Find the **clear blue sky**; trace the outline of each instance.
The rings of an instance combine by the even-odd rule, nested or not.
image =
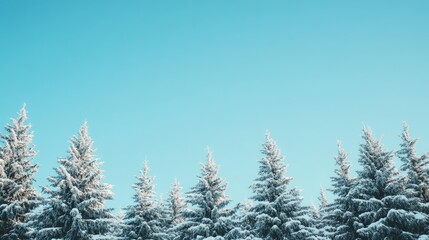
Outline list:
[[[292,185],[302,188],[306,203],[316,199],[320,183],[328,188],[333,171],[337,140],[341,140],[350,155],[354,171],[359,168],[356,163],[362,125],[369,125],[377,136],[382,136],[387,149],[396,149],[403,121],[407,121],[414,136],[420,137],[419,152],[429,151],[429,1],[19,1],[0,1],[0,125],[6,125],[25,101],[35,135],[34,141],[39,152],[35,162],[40,166],[36,185],[45,185],[47,176],[53,173],[57,157],[65,156],[70,137],[75,134],[83,121],[87,120],[106,175],[105,181],[114,185],[115,200],[108,203],[112,207],[124,207],[131,202],[132,193],[131,185],[147,157],[156,182],[156,190],[165,196],[175,177],[181,182],[185,191],[196,182],[200,162],[205,161],[206,146],[210,146],[220,167],[220,175],[228,181],[228,194],[237,202],[250,196],[249,185],[256,176],[265,129],[270,130],[286,157],[289,175],[294,178]]]

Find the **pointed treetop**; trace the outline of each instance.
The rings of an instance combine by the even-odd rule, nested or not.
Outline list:
[[[322,186],[320,186],[320,196],[318,197],[319,203],[319,209],[324,208],[327,204],[327,200],[324,190]]]
[[[172,188],[173,192],[175,190],[180,191],[182,188],[179,181],[176,179],[174,179],[172,186]]]
[[[26,103],[23,103],[23,105],[18,115],[18,121],[20,122],[24,122],[27,118]]]
[[[144,175],[147,175],[149,170],[148,161],[149,160],[144,160],[143,167],[143,171]]]
[[[365,126],[363,128],[363,138],[367,140],[370,143],[377,143],[377,142],[374,137],[373,134],[372,130],[369,127]]]
[[[277,145],[276,141],[271,137],[271,133],[267,131],[265,134],[265,141],[263,145],[263,149],[262,152],[263,154],[267,154],[271,157],[278,158],[278,160],[282,160],[283,158],[283,157],[279,148]]]
[[[201,168],[204,173],[208,173],[210,175],[214,174],[215,176],[217,173],[218,167],[215,162],[213,157],[213,153],[209,147],[207,147],[207,159],[206,163],[201,164]]]
[[[413,155],[415,155],[415,151],[414,146],[418,140],[419,139],[413,139],[410,135],[409,131],[409,127],[406,122],[405,124],[404,122],[403,126],[403,130],[401,135],[401,139],[402,139],[404,143],[403,142],[403,147],[405,147],[410,150],[411,150],[410,154]]]
[[[343,176],[347,178],[350,178],[349,173],[349,169],[351,165],[350,162],[347,161],[347,157],[348,157],[343,147],[342,146],[340,141],[337,141],[338,151],[338,155],[335,157],[336,163],[340,168],[335,171],[338,175]]]
[[[79,135],[87,137],[88,135],[88,125],[87,121],[84,121],[80,128],[79,133]]]

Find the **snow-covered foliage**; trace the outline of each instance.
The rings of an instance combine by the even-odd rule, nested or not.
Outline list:
[[[400,146],[400,150],[396,152],[403,164],[401,169],[406,172],[407,176],[406,181],[406,192],[409,197],[415,197],[419,198],[423,202],[429,202],[429,180],[428,163],[427,159],[429,158],[428,153],[421,156],[418,156],[415,149],[415,145],[418,139],[412,139],[409,133],[408,126],[404,123],[404,128],[401,136],[402,142]]]
[[[312,230],[314,234],[313,239],[328,239],[328,238],[334,231],[334,229],[332,225],[332,221],[327,216],[331,214],[332,209],[329,208],[329,204],[322,186],[320,186],[320,190],[318,200],[319,202],[317,210],[314,205],[309,206],[312,214],[310,215],[314,218],[313,219],[312,225],[314,226],[316,230]]]
[[[350,168],[351,164],[347,160],[347,155],[339,142],[338,143],[338,154],[335,158],[337,168],[335,171],[335,176],[331,177],[332,185],[331,191],[335,196],[334,202],[328,205],[329,212],[324,218],[333,229],[332,233],[330,235],[331,239],[340,240],[358,239],[354,224],[357,220],[357,214],[352,204],[352,197],[350,193],[354,179],[350,175]]]
[[[149,170],[148,163],[145,161],[143,169],[137,178],[137,182],[133,186],[135,191],[134,198],[134,204],[127,207],[124,222],[123,237],[126,239],[136,239],[140,240],[151,239],[166,239],[166,235],[163,231],[163,225],[161,221],[162,214],[160,210],[159,203],[155,200],[154,183],[153,185],[154,178],[149,175]]]
[[[302,199],[299,192],[296,188],[288,188],[292,178],[285,175],[286,171],[286,167],[283,162],[283,157],[275,142],[271,137],[269,133],[266,133],[266,137],[262,151],[263,157],[260,161],[259,173],[252,187],[254,194],[252,198],[255,202],[248,216],[249,221],[252,225],[251,229],[257,237],[265,239],[305,239],[309,237],[313,234],[310,228],[311,220],[311,216],[310,209],[301,205]]]
[[[198,183],[188,192],[186,202],[192,207],[187,209],[183,214],[185,221],[178,225],[176,229],[180,234],[175,238],[184,240],[193,239],[222,239],[233,227],[230,219],[231,211],[226,208],[230,201],[225,193],[227,185],[222,178],[218,177],[218,168],[212,156],[212,152],[208,149],[207,157],[207,161],[201,165],[201,173],[198,177]]]
[[[165,212],[166,218],[166,232],[168,235],[168,239],[172,239],[176,238],[178,234],[173,230],[180,224],[184,221],[183,214],[187,206],[186,205],[185,201],[182,196],[181,187],[178,181],[175,180],[168,195]]]
[[[358,162],[361,168],[355,177],[351,177],[350,170],[351,165],[343,148],[338,143],[338,154],[335,158],[336,166],[330,190],[334,196],[333,201],[329,202],[321,186],[317,206],[304,206],[298,189],[290,187],[292,178],[286,175],[286,167],[280,150],[270,134],[266,134],[262,150],[263,157],[259,161],[258,175],[251,187],[253,191],[252,199],[228,209],[230,200],[226,194],[227,183],[218,174],[218,167],[214,161],[212,152],[208,150],[207,161],[202,164],[197,184],[188,191],[184,200],[178,181],[174,182],[165,202],[154,191],[154,178],[149,175],[149,169],[146,161],[133,187],[135,191],[133,204],[115,216],[103,204],[112,197],[111,186],[104,183],[100,160],[94,156],[93,140],[89,137],[86,122],[80,129],[77,135],[71,139],[67,157],[58,160],[59,166],[55,169],[56,175],[48,178],[50,185],[42,189],[45,199],[38,195],[33,187],[34,177],[38,167],[32,161],[36,154],[32,140],[30,125],[26,123],[26,112],[24,106],[11,124],[6,126],[6,134],[0,135],[2,142],[0,149],[0,240],[24,240],[28,239],[45,240],[129,240],[244,240],[282,240],[286,239],[301,240],[415,240],[429,240],[429,154],[417,155],[415,147],[417,140],[410,135],[406,124],[401,136],[402,141],[398,151],[385,151],[379,140],[375,139],[368,128],[363,128],[363,142],[360,146]],[[403,175],[396,169],[394,163],[395,156],[401,160]]]
[[[393,162],[393,153],[389,151],[384,151],[379,141],[375,140],[370,130],[365,128],[363,132],[364,143],[361,145],[359,162],[362,166],[362,170],[358,171],[358,177],[354,183],[350,193],[353,197],[352,202],[353,206],[357,209],[357,220],[354,224],[356,230],[359,236],[364,239],[413,239],[417,237],[416,231],[423,231],[426,226],[426,218],[419,218],[420,214],[412,211],[412,205],[416,204],[415,200],[408,198],[404,195],[404,179],[398,176],[398,172],[395,168]]]
[[[55,169],[57,175],[47,178],[50,182],[50,187],[46,187],[42,190],[48,196],[44,204],[43,209],[37,212],[37,216],[34,222],[34,229],[31,233],[34,239],[46,240],[51,239],[108,239],[109,234],[114,218],[111,213],[111,210],[104,208],[105,201],[112,198],[111,186],[101,182],[103,176],[100,166],[101,164],[94,154],[93,142],[88,133],[87,123],[84,123],[76,136],[71,139],[68,152],[70,156],[58,160],[60,166]]]
[[[0,150],[0,239],[5,240],[12,239],[27,239],[26,233],[28,229],[26,224],[29,212],[37,206],[39,198],[35,190],[32,186],[34,179],[34,175],[38,167],[32,163],[33,159],[36,154],[32,141],[33,133],[30,131],[31,125],[26,123],[27,117],[25,106],[20,111],[17,119],[12,119],[12,123],[6,126],[7,135],[0,135],[3,145]]]
[[[251,200],[248,200],[243,203],[238,203],[232,210],[231,221],[231,225],[235,227],[227,234],[225,238],[228,239],[258,239],[260,238],[256,238],[252,232],[251,225],[250,221],[249,223],[248,213],[251,209],[252,208],[252,204]]]

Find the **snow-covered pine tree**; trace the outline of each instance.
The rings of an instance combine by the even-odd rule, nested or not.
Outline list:
[[[406,172],[405,187],[405,191],[404,195],[411,201],[414,203],[408,208],[416,213],[421,213],[420,219],[426,219],[426,221],[422,221],[428,223],[429,217],[429,171],[427,159],[429,158],[428,153],[418,156],[416,152],[415,145],[418,139],[413,139],[410,135],[408,125],[404,124],[401,136],[402,142],[400,145],[400,150],[396,152],[402,162],[401,169]],[[412,215],[409,214],[411,220],[410,231],[419,234],[429,234],[429,227],[422,228],[421,221],[417,221],[417,224],[413,224],[414,222]]]
[[[115,217],[115,220],[111,227],[111,232],[110,230],[112,237],[110,238],[115,239],[125,239],[121,236],[123,235],[122,233],[124,226],[124,220],[125,214],[122,209],[119,209],[119,210]]]
[[[256,239],[252,234],[250,230],[250,225],[247,221],[247,214],[248,212],[251,208],[252,204],[250,200],[247,200],[247,201],[243,203],[239,203],[232,209],[230,218],[231,220],[231,225],[235,227],[230,231],[228,233],[225,237],[227,239]]]
[[[159,210],[159,205],[155,199],[154,184],[153,185],[154,178],[149,175],[149,170],[148,163],[145,161],[143,169],[137,178],[137,182],[133,186],[135,191],[134,198],[134,204],[127,207],[124,222],[125,226],[123,230],[123,237],[126,239],[132,239],[141,240],[150,239],[159,240],[166,239],[166,234],[162,232],[161,214]]]
[[[34,222],[34,226],[33,237],[38,240],[59,239],[77,240],[102,239],[110,239],[109,234],[114,218],[111,213],[111,209],[104,208],[105,201],[112,199],[111,186],[101,182],[103,175],[100,167],[101,163],[94,155],[93,141],[88,134],[88,128],[86,123],[84,123],[76,136],[72,137],[68,152],[70,156],[58,160],[60,166],[54,169],[58,175],[47,178],[50,182],[50,187],[45,187],[42,191],[48,195],[42,210],[37,212],[38,216]]]
[[[169,230],[170,230],[170,225],[169,210],[164,202],[162,195],[159,198],[158,202],[156,204],[156,208],[155,206],[158,216],[158,225],[160,230],[159,231],[158,236],[165,240],[170,239],[174,239],[172,238],[171,238]]]
[[[333,227],[331,225],[332,223],[327,216],[331,213],[331,209],[329,207],[331,204],[328,203],[325,193],[322,187],[323,186],[320,186],[319,197],[318,196],[319,205],[317,209],[313,206],[310,206],[313,218],[313,224],[316,229],[316,239],[327,239],[331,235],[333,231]]]
[[[18,115],[17,119],[12,119],[12,123],[5,127],[7,134],[0,136],[4,146],[0,149],[0,239],[4,240],[27,239],[26,233],[28,230],[27,226],[28,215],[38,204],[40,199],[32,185],[34,181],[34,175],[38,169],[37,165],[32,163],[33,159],[36,154],[32,141],[33,133],[30,131],[31,125],[26,123],[27,115],[24,104]]]
[[[322,219],[326,214],[326,210],[325,208],[327,207],[328,201],[326,197],[326,195],[322,186],[320,186],[319,192],[319,196],[318,198],[319,202],[319,206],[318,211]]]
[[[350,192],[354,180],[350,175],[350,168],[351,164],[347,160],[347,155],[342,147],[340,142],[338,142],[338,154],[335,158],[337,168],[335,171],[336,176],[331,177],[332,185],[330,191],[334,194],[335,198],[333,203],[327,205],[328,213],[324,218],[334,230],[330,235],[331,239],[338,240],[343,240],[358,239],[358,236],[354,227],[354,223],[357,222],[357,214],[352,203],[352,199]]]
[[[288,189],[292,178],[285,175],[286,167],[283,162],[283,157],[275,142],[267,131],[262,152],[264,156],[260,161],[259,175],[252,186],[254,196],[251,198],[256,202],[249,213],[248,217],[256,236],[264,239],[305,239],[314,234],[310,228],[311,221],[311,213],[308,207],[301,206],[302,198],[296,188]]]
[[[178,234],[176,233],[175,228],[184,221],[183,215],[185,208],[186,210],[186,205],[185,201],[182,196],[181,187],[178,181],[176,179],[172,185],[172,186],[167,199],[166,208],[165,213],[166,211],[167,223],[167,229],[168,239],[172,239],[176,238]]]
[[[187,194],[186,202],[193,207],[186,210],[183,215],[186,220],[176,227],[176,231],[180,234],[175,239],[187,240],[194,239],[222,239],[233,227],[229,218],[230,210],[226,208],[230,201],[225,193],[227,185],[218,175],[218,168],[213,159],[212,153],[208,148],[207,158],[207,162],[201,165],[201,175],[198,176],[198,182]]]
[[[182,191],[181,193],[182,188],[177,180],[175,180],[173,184],[169,193],[166,206],[167,206],[169,218],[169,224],[173,227],[183,222],[184,221],[183,214],[184,210],[186,209],[186,205],[185,201],[182,196]]]
[[[426,220],[421,213],[412,211],[412,205],[417,203],[413,199],[407,198],[404,194],[403,183],[403,179],[398,177],[398,173],[393,164],[393,153],[384,151],[379,141],[375,140],[370,129],[364,128],[363,135],[364,143],[361,145],[359,162],[362,166],[362,170],[358,172],[358,176],[352,188],[351,193],[353,197],[352,202],[358,211],[358,217],[359,221],[354,224],[361,239],[416,239],[419,235],[418,231],[422,228],[426,228]]]
[[[411,197],[415,197],[419,198],[421,202],[425,203],[429,202],[429,173],[428,162],[429,154],[425,154],[421,156],[418,156],[415,149],[415,145],[418,140],[412,138],[409,133],[409,129],[407,124],[404,124],[403,131],[401,135],[402,142],[400,145],[400,149],[397,153],[402,162],[402,166],[401,169],[407,173],[406,189],[407,195]]]

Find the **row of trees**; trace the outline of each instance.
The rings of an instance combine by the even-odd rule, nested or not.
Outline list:
[[[3,143],[0,149],[0,240],[29,239],[175,239],[185,240],[198,239],[300,239],[318,240],[329,239],[347,240],[356,239],[428,239],[429,227],[428,221],[429,207],[429,180],[428,155],[417,155],[415,148],[416,139],[411,138],[406,125],[401,136],[402,142],[398,151],[385,151],[379,141],[375,139],[369,129],[363,128],[363,142],[360,146],[360,155],[358,161],[361,167],[355,178],[350,175],[350,164],[342,147],[338,143],[338,154],[335,159],[337,167],[332,182],[332,192],[336,199],[329,203],[321,190],[319,206],[304,206],[298,189],[290,187],[291,177],[286,176],[286,169],[281,152],[268,132],[265,137],[257,177],[252,185],[253,195],[248,202],[229,207],[230,200],[225,193],[227,185],[218,175],[218,168],[209,149],[207,156],[207,161],[201,165],[201,171],[196,185],[182,197],[181,188],[178,182],[174,183],[166,201],[156,198],[153,182],[146,162],[134,185],[134,202],[116,217],[112,213],[112,209],[105,208],[104,202],[112,198],[111,186],[102,182],[103,175],[100,169],[100,162],[94,155],[93,142],[89,136],[86,123],[81,127],[77,135],[71,139],[67,157],[58,160],[59,166],[55,169],[56,175],[48,178],[50,185],[42,189],[42,195],[33,188],[34,176],[38,168],[32,161],[36,154],[32,141],[30,125],[26,123],[26,112],[24,107],[6,128],[6,134],[0,136]],[[395,155],[402,161],[402,174],[394,166]]]

